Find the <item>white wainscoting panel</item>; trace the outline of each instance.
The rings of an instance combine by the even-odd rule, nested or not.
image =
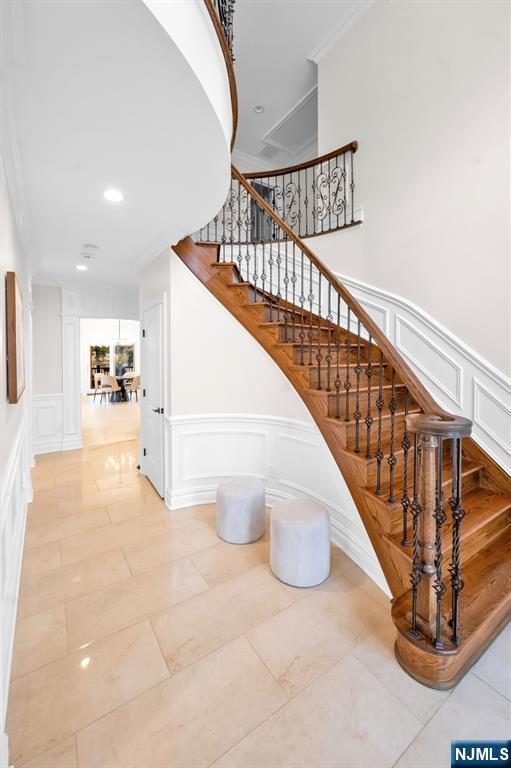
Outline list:
[[[33,429],[33,450],[34,454],[47,453],[64,450],[63,445],[63,429],[62,416],[63,396],[61,392],[56,394],[38,395],[33,395],[32,399],[33,405],[33,415],[32,419]]]
[[[389,594],[384,577],[350,494],[322,436],[314,424],[271,416],[246,414],[185,415],[166,419],[167,463],[166,473],[167,485],[165,496],[166,502],[170,510],[214,501],[218,483],[224,478],[236,475],[251,475],[265,480],[269,507],[278,501],[296,497],[309,497],[317,500],[328,508],[331,516],[332,538],[377,584]]]
[[[8,766],[8,748],[5,727],[8,699],[8,694],[19,590],[27,505],[31,498],[31,486],[29,460],[30,453],[26,431],[27,421],[22,420],[12,447],[3,477],[0,478],[0,697],[0,767]]]
[[[468,417],[473,421],[473,439],[502,467],[511,474],[511,380],[417,306],[391,293],[338,273],[339,278],[379,324],[435,398],[446,410]],[[381,313],[379,320],[376,310],[379,306]]]
[[[82,448],[80,413],[80,320],[78,316],[62,315],[63,379],[62,424],[64,450]]]

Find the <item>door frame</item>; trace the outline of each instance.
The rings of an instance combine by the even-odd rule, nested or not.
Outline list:
[[[168,369],[167,365],[168,357],[168,336],[167,325],[168,319],[167,292],[163,291],[153,295],[142,303],[140,307],[140,364],[141,386],[140,395],[140,474],[147,476],[143,452],[145,429],[145,412],[143,392],[144,386],[144,375],[146,367],[146,349],[143,335],[144,327],[144,312],[158,304],[162,304],[162,330],[161,339],[162,381],[162,394],[164,411],[162,425],[162,465],[162,499],[166,497],[167,466],[166,455],[166,420],[168,412]]]

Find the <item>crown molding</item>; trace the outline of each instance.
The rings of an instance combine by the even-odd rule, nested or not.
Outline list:
[[[317,65],[325,56],[342,38],[358,20],[377,0],[360,0],[339,26],[335,28],[327,38],[309,54],[308,59]]]
[[[241,161],[247,161],[247,162],[255,165],[256,169],[267,170],[269,171],[272,170],[272,166],[267,162],[257,156],[247,153],[235,147],[232,154],[232,158],[233,164],[237,166],[238,164],[236,161],[238,157]]]
[[[164,235],[163,233],[159,233],[156,237],[152,239],[144,250],[140,257],[133,262],[132,267],[138,274],[155,259],[166,251],[170,253],[171,246],[168,239]]]

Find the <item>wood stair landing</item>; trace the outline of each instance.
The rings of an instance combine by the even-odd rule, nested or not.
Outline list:
[[[463,642],[456,647],[451,641],[446,620],[442,629],[443,650],[435,649],[428,641],[410,637],[411,593],[410,589],[411,547],[403,545],[403,508],[401,502],[406,457],[402,445],[405,427],[405,406],[409,415],[421,410],[412,399],[403,400],[404,386],[398,372],[394,379],[397,409],[392,430],[388,408],[378,424],[377,411],[368,445],[365,424],[354,421],[355,394],[352,388],[346,395],[343,385],[348,370],[352,378],[358,361],[349,343],[340,352],[342,363],[337,374],[336,359],[329,370],[322,355],[328,354],[331,328],[309,312],[293,305],[283,305],[288,319],[282,317],[283,301],[277,313],[274,299],[241,278],[237,265],[216,262],[219,246],[195,243],[187,237],[174,248],[181,260],[262,346],[287,377],[308,408],[324,438],[348,486],[375,551],[393,596],[392,616],[397,629],[396,656],[404,668],[419,681],[433,687],[450,688],[461,678],[511,617],[511,480],[469,437],[463,440],[462,495],[466,516],[461,526],[463,588],[460,599],[460,623]],[[380,383],[386,398],[391,390],[390,363],[373,347],[371,388],[376,392]],[[376,486],[378,464],[376,457],[378,427],[380,431],[380,446],[386,457],[390,450],[395,459],[392,471],[386,459],[380,462],[380,494]],[[305,341],[296,330],[312,320],[313,356],[303,354]],[[443,485],[446,501],[450,495],[451,472],[449,452],[444,457]],[[452,547],[452,528],[448,522],[443,531],[444,559],[446,563]],[[366,369],[370,352],[367,341],[360,339],[359,364]],[[449,575],[445,566],[443,575],[447,588],[442,604],[446,612],[451,606]],[[368,389],[362,375],[360,386],[361,396],[366,397]],[[394,498],[389,502],[392,481]],[[341,395],[336,395],[335,378]],[[345,333],[356,344],[352,334]]]

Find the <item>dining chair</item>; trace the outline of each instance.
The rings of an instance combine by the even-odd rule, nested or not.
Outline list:
[[[94,384],[94,402],[95,400],[96,394],[99,388],[100,389],[101,387],[101,380],[102,374],[100,373],[95,373],[93,374]]]
[[[101,392],[100,403],[103,401],[103,397],[107,397],[109,394],[113,396],[114,393],[119,393],[121,390],[121,388],[117,381],[115,377],[110,375],[102,375],[101,380],[101,385],[100,390]]]
[[[138,403],[138,391],[140,388],[140,375],[135,375],[126,383],[125,387],[126,391],[129,394],[130,402],[132,397],[132,393],[135,392],[136,400]]]

